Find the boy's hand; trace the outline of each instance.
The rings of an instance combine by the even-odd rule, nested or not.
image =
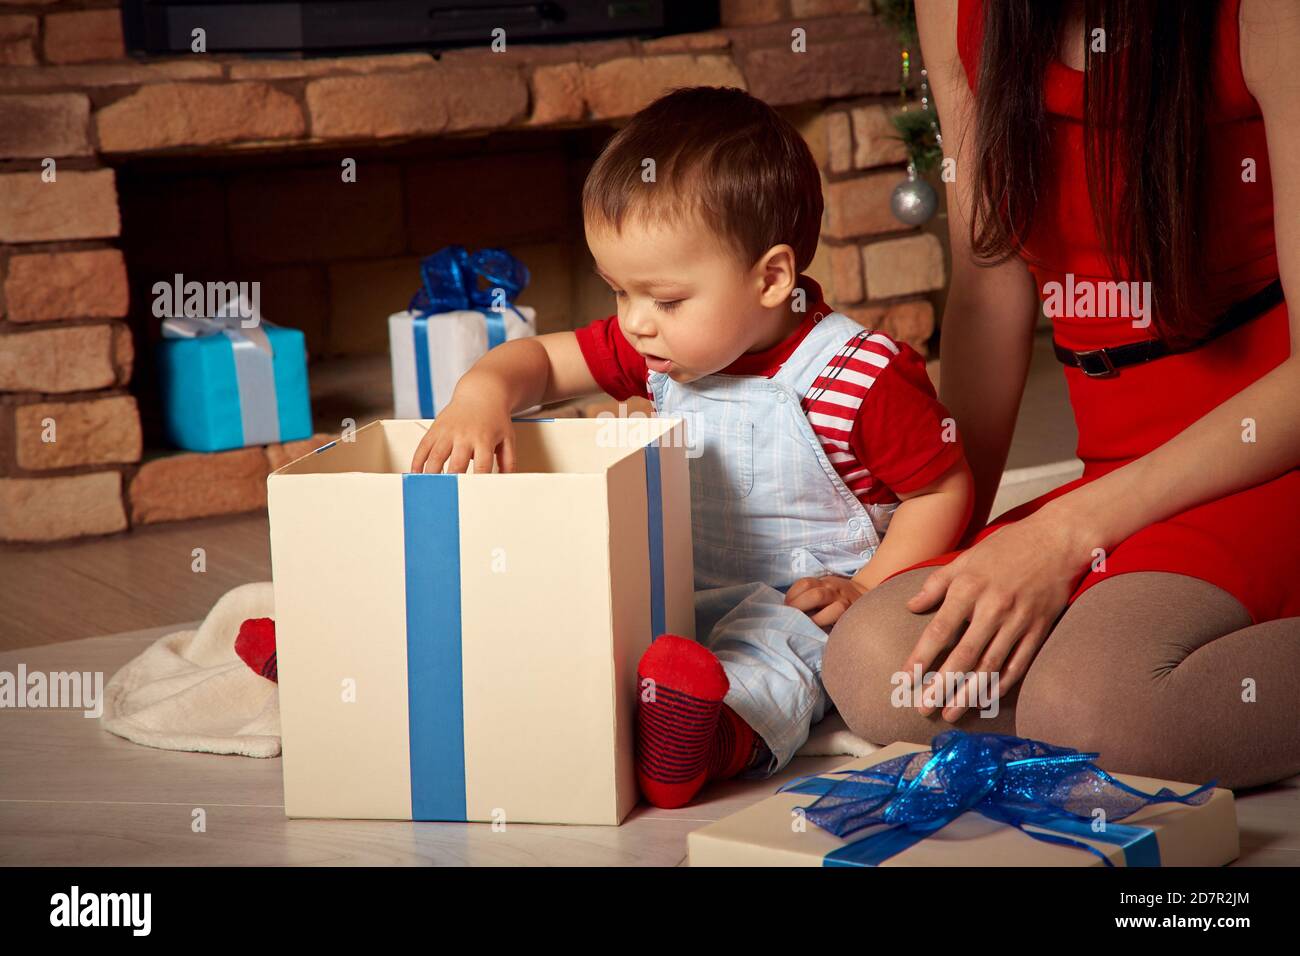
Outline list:
[[[480,396],[468,395],[454,398],[437,417],[417,447],[411,463],[411,473],[441,473],[445,462],[449,473],[465,473],[472,461],[475,475],[492,472],[494,455],[499,459],[501,473],[513,471],[515,464],[514,431],[509,410],[498,401]]]
[[[815,624],[823,627],[831,627],[854,601],[866,593],[867,588],[853,579],[839,575],[829,574],[823,576],[801,578],[792,584],[786,593],[785,604],[807,612]]]

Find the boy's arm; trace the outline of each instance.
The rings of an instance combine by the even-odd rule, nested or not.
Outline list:
[[[475,473],[490,472],[494,456],[499,459],[502,472],[514,471],[514,438],[511,417],[515,411],[541,404],[548,404],[600,390],[581,352],[574,332],[560,332],[505,342],[483,355],[458,381],[449,404],[440,412],[414,452],[410,471],[440,473],[445,463],[448,473],[463,473],[473,461]]]
[[[970,517],[974,501],[973,476],[964,455],[936,480],[921,488],[897,496],[902,500],[891,518],[888,530],[873,556],[851,579],[868,591],[897,571],[946,552],[957,544]]]
[[[463,397],[497,398],[510,413],[539,404],[551,404],[601,390],[582,355],[575,333],[570,331],[547,334],[509,341],[489,351],[459,380],[453,392],[452,403]]]
[[[901,502],[891,518],[887,533],[871,559],[851,578],[835,575],[803,578],[793,583],[786,593],[785,604],[808,613],[815,624],[824,628],[832,626],[856,599],[879,584],[892,573],[948,551],[957,544],[969,520],[974,502],[974,482],[964,454],[936,479],[924,486],[905,493],[897,492]]]

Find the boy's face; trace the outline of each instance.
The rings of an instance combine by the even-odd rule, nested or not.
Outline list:
[[[630,216],[618,233],[608,224],[587,222],[586,237],[599,273],[615,292],[619,325],[625,337],[646,359],[651,371],[665,372],[676,381],[690,381],[718,371],[752,348],[770,325],[761,306],[762,278],[741,265],[735,253],[722,245],[711,230],[695,221],[672,224],[646,224]]]

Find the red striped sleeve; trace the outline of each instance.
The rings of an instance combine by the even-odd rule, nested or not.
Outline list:
[[[898,342],[899,351],[875,376],[868,394],[863,401],[849,439],[850,450],[883,488],[884,500],[914,491],[931,483],[956,464],[963,457],[963,449],[947,410],[939,401],[920,355],[908,345]]]

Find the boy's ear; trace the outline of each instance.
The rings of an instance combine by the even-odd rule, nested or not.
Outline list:
[[[773,308],[781,305],[789,299],[797,285],[798,275],[793,247],[787,244],[781,244],[771,248],[759,260],[755,268],[756,276],[760,284],[760,300],[763,307]]]

